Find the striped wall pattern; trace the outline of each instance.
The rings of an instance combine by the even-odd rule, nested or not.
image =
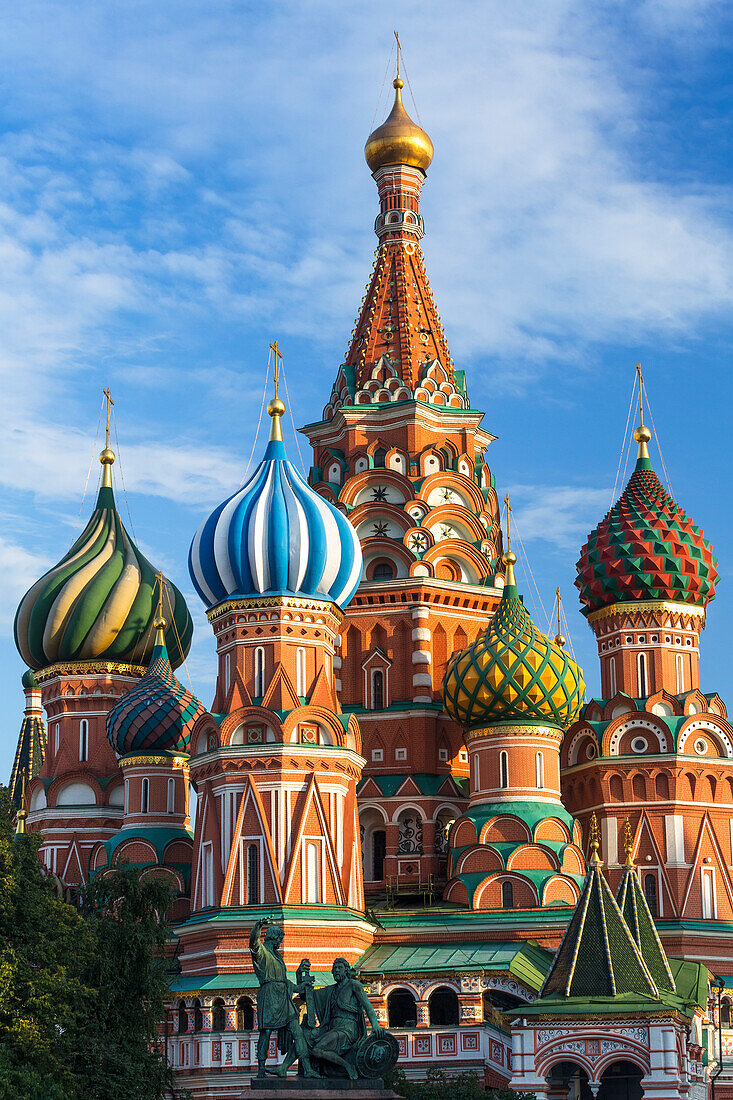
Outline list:
[[[246,484],[214,510],[194,536],[189,555],[189,569],[194,585],[208,609],[232,596],[251,597],[266,593],[285,593],[330,600],[343,608],[349,603],[359,583],[363,561],[357,534],[347,518],[325,499],[314,492],[287,458],[282,441],[269,441],[264,459]]]

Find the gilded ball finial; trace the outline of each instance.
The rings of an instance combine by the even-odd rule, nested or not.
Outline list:
[[[273,398],[268,405],[267,410],[269,417],[276,417],[283,416],[285,412],[285,404],[278,398]]]
[[[393,81],[393,88],[398,89],[402,89],[404,86],[404,82],[398,74]]]
[[[634,438],[637,443],[648,443],[651,439],[651,432],[645,425],[641,424],[634,430]]]
[[[101,452],[99,456],[99,460],[102,465],[110,465],[114,463],[115,459],[115,454],[109,447],[105,447]]]
[[[554,642],[558,647],[562,648],[566,645],[566,640],[565,636],[559,633],[554,637]]]
[[[517,561],[517,558],[513,551],[509,550],[503,555],[503,561],[505,565],[515,565]]]
[[[154,621],[153,625],[156,630],[165,630],[167,626],[167,620],[162,616],[158,616]]]

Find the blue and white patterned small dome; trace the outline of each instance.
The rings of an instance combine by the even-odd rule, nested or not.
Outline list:
[[[251,598],[263,594],[288,594],[332,601],[343,608],[349,603],[360,581],[362,565],[361,548],[355,529],[344,515],[311,488],[287,458],[279,426],[282,404],[273,400],[268,410],[273,417],[272,434],[263,460],[246,484],[216,508],[195,534],[189,554],[189,570],[194,586],[208,609],[230,597]]]

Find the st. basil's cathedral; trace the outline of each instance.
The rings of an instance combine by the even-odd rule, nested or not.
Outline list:
[[[722,698],[699,687],[699,641],[719,575],[709,541],[663,487],[648,458],[649,431],[639,418],[637,464],[625,490],[582,547],[575,581],[584,614],[597,639],[603,697],[586,700],[583,674],[558,637],[549,638],[533,623],[516,582],[507,513],[505,531],[486,451],[494,438],[470,402],[466,377],[453,363],[426,274],[420,199],[434,146],[403,106],[400,74],[390,115],[367,139],[365,152],[379,195],[375,263],[348,347],[319,421],[304,426],[314,458],[307,481],[285,454],[278,389],[269,405],[270,438],[256,471],[206,518],[192,539],[188,566],[215,636],[216,691],[209,710],[175,677],[192,641],[192,619],[181,592],[145,559],[119,516],[113,486],[114,454],[106,442],[95,509],[75,545],[22,598],[14,624],[26,702],[10,786],[22,828],[43,833],[43,865],[67,887],[80,886],[124,860],[170,882],[175,890],[175,961],[165,1045],[179,1084],[195,1098],[239,1097],[256,1069],[256,986],[248,945],[254,922],[272,916],[285,926],[284,958],[292,971],[306,954],[320,982],[337,954],[354,967],[381,1023],[395,1033],[406,1075],[420,1079],[431,1066],[478,1070],[488,1086],[510,1086],[545,1100],[605,1100],[733,1098],[733,892],[733,734]],[[195,828],[190,817],[190,789],[196,792]]]

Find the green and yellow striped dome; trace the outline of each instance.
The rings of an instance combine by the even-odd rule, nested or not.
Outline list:
[[[507,580],[499,606],[488,628],[473,645],[453,655],[447,666],[443,686],[444,709],[458,724],[468,729],[515,722],[546,724],[565,728],[575,720],[583,704],[585,688],[581,669],[561,648],[536,628],[524,606],[514,582],[513,566],[514,554],[507,554]]]
[[[106,448],[102,453],[103,475],[95,509],[86,527],[64,558],[32,586],[20,602],[15,621],[15,641],[22,658],[33,671],[53,664],[90,660],[106,660],[124,664],[144,665],[149,662],[155,642],[154,622],[157,606],[155,569],[134,545],[117,512],[111,480],[112,451]],[[173,668],[181,664],[190,645],[193,629],[192,619],[180,590],[164,578],[164,606],[169,624],[165,638]]]

